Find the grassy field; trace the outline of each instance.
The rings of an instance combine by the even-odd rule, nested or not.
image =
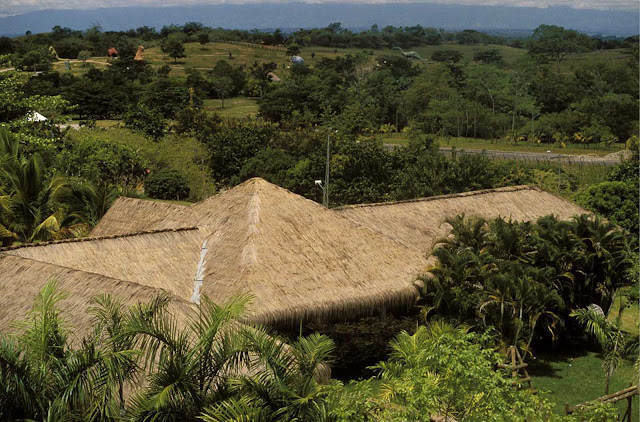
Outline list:
[[[592,52],[584,54],[572,54],[565,57],[560,67],[561,72],[566,73],[571,73],[575,71],[577,67],[586,62],[596,59],[604,59],[608,61],[627,61],[631,59],[631,55],[629,51],[625,49],[612,49],[610,50],[605,50]]]
[[[225,99],[224,102],[224,108],[221,107],[221,100],[217,99],[205,99],[203,102],[203,108],[207,111],[217,113],[220,117],[227,118],[234,118],[255,117],[258,112],[258,104],[256,99],[240,97]]]
[[[631,303],[624,311],[622,317],[622,330],[628,333],[637,335],[639,327],[640,315],[639,303]],[[617,316],[621,298],[617,297],[613,305],[609,314],[609,319],[614,320]]]
[[[186,57],[176,60],[172,59],[163,53],[158,45],[148,44],[145,53],[145,60],[151,64],[155,69],[167,64],[172,68],[171,76],[185,76],[185,68],[211,69],[216,62],[223,59],[233,64],[240,64],[249,65],[255,62],[265,63],[274,61],[278,67],[275,73],[280,77],[286,77],[288,72],[289,58],[285,53],[284,47],[271,47],[246,44],[242,43],[210,42],[203,47],[198,43],[185,43],[185,51]],[[453,50],[461,52],[464,60],[472,60],[475,52],[492,49],[498,49],[504,57],[505,62],[510,64],[527,54],[526,50],[500,45],[461,45],[449,43],[436,46],[424,46],[413,48],[424,60],[423,65],[428,65],[432,54],[438,50]],[[306,47],[301,49],[301,54],[309,65],[313,66],[323,58],[333,58],[350,54],[363,54],[369,57],[372,63],[377,56],[388,55],[401,55],[399,51],[387,48],[374,50],[353,48],[347,49],[340,48]],[[608,60],[629,60],[629,55],[624,49],[614,49],[567,56],[561,65],[561,71],[566,72],[571,72],[584,61],[593,58],[604,58]],[[71,70],[64,69],[64,60],[54,63],[54,69],[64,73],[82,74],[90,66],[83,66],[82,62],[75,60],[70,60]],[[108,65],[106,57],[94,57],[89,60],[91,65],[100,68]]]
[[[563,149],[558,147],[554,144],[547,144],[535,145],[525,142],[521,142],[516,144],[503,140],[494,141],[481,139],[460,137],[436,137],[441,147],[455,147],[458,149],[471,149],[526,152],[545,153],[549,150],[552,154],[585,155],[603,156],[624,149],[624,144],[620,143],[613,145],[609,148],[598,145],[592,145],[587,148],[577,144],[567,144],[567,148]],[[409,142],[406,135],[402,133],[391,133],[393,134],[381,135],[378,137],[384,144],[405,145]]]
[[[123,122],[120,120],[96,120],[96,126],[100,128],[110,128],[114,127],[118,125]],[[69,124],[75,125],[76,124],[80,124],[83,120],[78,119],[76,115],[74,119],[73,117],[69,122]]]
[[[472,60],[475,52],[495,49],[499,50],[505,62],[512,63],[526,54],[528,50],[500,45],[462,45],[450,43],[446,43],[438,46],[426,46],[418,47],[412,50],[416,51],[423,59],[430,60],[432,54],[438,50],[455,50],[463,54],[463,60]]]
[[[530,366],[529,372],[533,379],[532,383],[535,389],[550,393],[548,397],[555,405],[556,413],[563,414],[565,403],[576,405],[603,396],[605,389],[605,378],[600,355],[592,352],[582,352],[573,354],[562,355],[546,354],[538,354],[535,360],[529,359]],[[612,377],[610,391],[612,393],[630,386],[633,380],[637,381],[637,375],[634,375],[633,364],[629,362],[625,362]],[[638,415],[638,399],[637,396],[634,400],[634,414]],[[626,401],[618,402],[618,408],[623,410],[626,405]]]
[[[72,74],[75,76],[80,76],[93,66],[98,69],[103,70],[110,66],[107,57],[93,57],[85,63],[79,60],[67,60],[63,59],[59,61],[53,62],[53,69],[61,74]],[[70,68],[66,69],[65,65],[65,61],[69,61]]]
[[[204,47],[196,43],[186,43],[185,48],[185,58],[174,60],[163,53],[158,46],[146,49],[144,58],[157,68],[166,64],[172,67],[172,76],[185,76],[184,69],[188,67],[199,69],[210,69],[217,61],[222,59],[227,60],[233,64],[242,64],[249,65],[255,62],[264,63],[273,61],[279,66],[275,73],[281,77],[286,77],[288,72],[289,58],[285,53],[285,49],[270,49],[240,44],[211,42]],[[494,45],[480,46],[471,46],[452,44],[444,44],[439,46],[424,46],[413,49],[424,59],[429,61],[432,54],[437,50],[449,49],[459,51],[463,54],[464,59],[472,60],[475,51],[479,50],[496,49],[500,50],[505,60],[510,63],[525,55],[526,50],[505,46]],[[368,56],[372,63],[377,56],[390,55],[400,55],[399,51],[387,48],[374,50],[353,48],[349,49],[313,47],[301,48],[301,54],[305,59],[306,63],[313,66],[323,58],[334,58],[338,56],[361,54]]]
[[[228,60],[232,65],[239,64],[250,65],[255,62],[262,63],[275,62],[278,66],[275,72],[279,77],[286,77],[290,63],[289,58],[285,53],[285,49],[275,50],[258,48],[241,44],[211,42],[203,48],[199,43],[185,43],[185,57],[176,61],[163,53],[159,47],[153,47],[145,50],[145,59],[154,67],[160,67],[166,64],[172,68],[171,76],[185,76],[185,68],[190,67],[203,70],[210,69],[220,60]],[[363,51],[359,49],[340,49],[327,51],[316,48],[315,57],[311,59],[311,52],[314,48],[307,51],[303,50],[301,54],[309,65],[313,66],[324,57],[333,58],[350,54],[355,54]],[[375,50],[380,53],[385,50]],[[394,50],[394,54],[400,54]]]

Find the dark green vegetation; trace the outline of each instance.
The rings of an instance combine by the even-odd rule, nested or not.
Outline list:
[[[497,219],[489,221],[461,216],[446,221],[452,226],[452,236],[446,239],[432,252],[438,259],[438,265],[424,277],[423,304],[428,315],[454,320],[482,329],[493,327],[506,346],[517,345],[529,353],[536,342],[539,346],[556,341],[569,342],[583,335],[583,328],[574,321],[571,313],[578,309],[598,305],[605,316],[611,312],[614,299],[620,288],[632,284],[635,280],[631,272],[633,256],[624,232],[611,223],[584,215],[569,221],[559,221],[552,217],[544,217],[533,223],[514,222]]]
[[[640,229],[639,224],[639,215],[637,206],[639,202],[638,191],[639,180],[638,171],[638,154],[637,137],[634,137],[632,148],[633,154],[631,158],[615,167],[605,182],[593,185],[586,189],[580,198],[580,202],[587,208],[609,219],[632,233],[638,233]]]
[[[176,170],[161,170],[150,175],[145,181],[145,192],[152,198],[170,200],[178,200],[188,198],[190,189],[186,179],[181,173]]]
[[[3,420],[18,419],[57,421],[147,420],[264,421],[376,421],[429,420],[431,416],[453,417],[459,420],[583,420],[603,412],[611,417],[611,407],[588,409],[590,413],[561,419],[553,415],[550,404],[544,397],[513,388],[509,374],[492,369],[502,358],[488,346],[492,341],[491,336],[468,333],[463,329],[439,321],[418,327],[415,334],[400,333],[390,344],[389,360],[381,362],[374,368],[383,383],[375,392],[371,380],[357,382],[345,387],[341,382],[326,380],[326,364],[331,362],[334,351],[333,341],[321,335],[302,337],[288,346],[263,327],[238,324],[249,299],[239,297],[219,306],[204,298],[199,310],[190,315],[186,327],[178,325],[168,297],[158,296],[149,302],[128,307],[109,295],[96,297],[90,310],[93,325],[80,343],[70,335],[59,306],[65,295],[50,281],[36,299],[28,320],[17,327],[17,333],[0,337],[0,416]]]
[[[118,47],[119,60],[93,63],[98,66],[82,72],[44,74],[32,79],[28,93],[59,94],[77,106],[80,117],[122,119],[130,107],[151,109],[129,117],[130,126],[145,130],[145,121],[164,126],[149,114],[154,110],[166,119],[174,119],[177,111],[190,103],[199,107],[202,99],[244,96],[261,98],[260,115],[289,129],[320,124],[337,128],[355,136],[412,128],[435,134],[490,139],[505,138],[534,145],[579,143],[586,147],[624,142],[637,131],[637,36],[621,40],[602,40],[559,27],[542,24],[529,39],[506,40],[470,30],[454,33],[422,27],[386,28],[353,33],[335,23],[323,29],[301,30],[291,34],[212,30],[194,22],[179,26],[165,27],[158,33],[147,27],[119,33],[103,33],[96,27],[84,32],[56,27],[51,34],[33,35],[1,43],[8,59],[20,66],[25,57],[45,50],[50,68],[52,45],[60,57],[75,59],[82,50],[102,57],[110,46]],[[152,47],[158,44],[173,63],[186,54],[198,54],[203,59],[180,68],[159,62]],[[255,60],[235,61],[232,50],[221,52],[223,42],[238,42],[238,48],[255,50]],[[132,61],[136,44],[145,43],[154,64]],[[424,57],[432,57],[435,63],[409,60],[392,47],[411,48]],[[298,50],[312,65],[286,65],[285,58]],[[269,72],[277,72],[283,83],[270,83]],[[153,136],[162,136],[162,131],[146,130]],[[207,49],[206,38],[214,43],[212,51]],[[506,47],[519,52],[512,55]],[[334,52],[328,57],[323,49]],[[189,88],[196,90],[190,98]],[[144,121],[136,125],[134,119]]]

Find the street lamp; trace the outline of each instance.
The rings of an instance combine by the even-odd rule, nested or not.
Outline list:
[[[318,180],[315,180],[315,185],[319,186],[321,189],[323,193],[323,205],[326,206],[325,202],[326,198],[325,186],[323,185],[322,180]]]

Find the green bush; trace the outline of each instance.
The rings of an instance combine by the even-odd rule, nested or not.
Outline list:
[[[189,196],[190,190],[187,179],[177,170],[161,170],[152,174],[144,181],[145,191],[150,197],[158,199],[171,199],[178,200],[183,199]]]
[[[610,181],[591,186],[581,195],[580,202],[584,207],[598,214],[619,225],[632,233],[637,233],[640,228],[638,210],[638,202],[639,200],[637,183],[617,181]]]

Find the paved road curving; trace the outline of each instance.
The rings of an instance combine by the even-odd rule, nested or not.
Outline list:
[[[594,156],[574,154],[561,154],[509,151],[470,149],[456,149],[457,153],[472,154],[480,154],[484,153],[492,158],[499,159],[521,160],[525,161],[554,162],[560,161],[564,164],[576,164],[595,165],[612,166],[620,163],[621,159],[621,155],[598,156]],[[440,147],[441,151],[446,154],[451,154],[453,147]],[[394,144],[384,144],[385,147],[389,149],[400,147],[400,145]]]
[[[488,150],[464,149],[466,150],[457,149],[457,153],[480,154],[484,153],[493,158],[502,159],[510,159],[532,161],[545,161],[556,162],[560,161],[569,164],[580,164],[601,165],[612,166],[620,163],[620,156],[594,156],[574,154],[562,154],[508,151]],[[449,147],[442,147],[439,149],[446,154],[450,154],[453,148]]]

